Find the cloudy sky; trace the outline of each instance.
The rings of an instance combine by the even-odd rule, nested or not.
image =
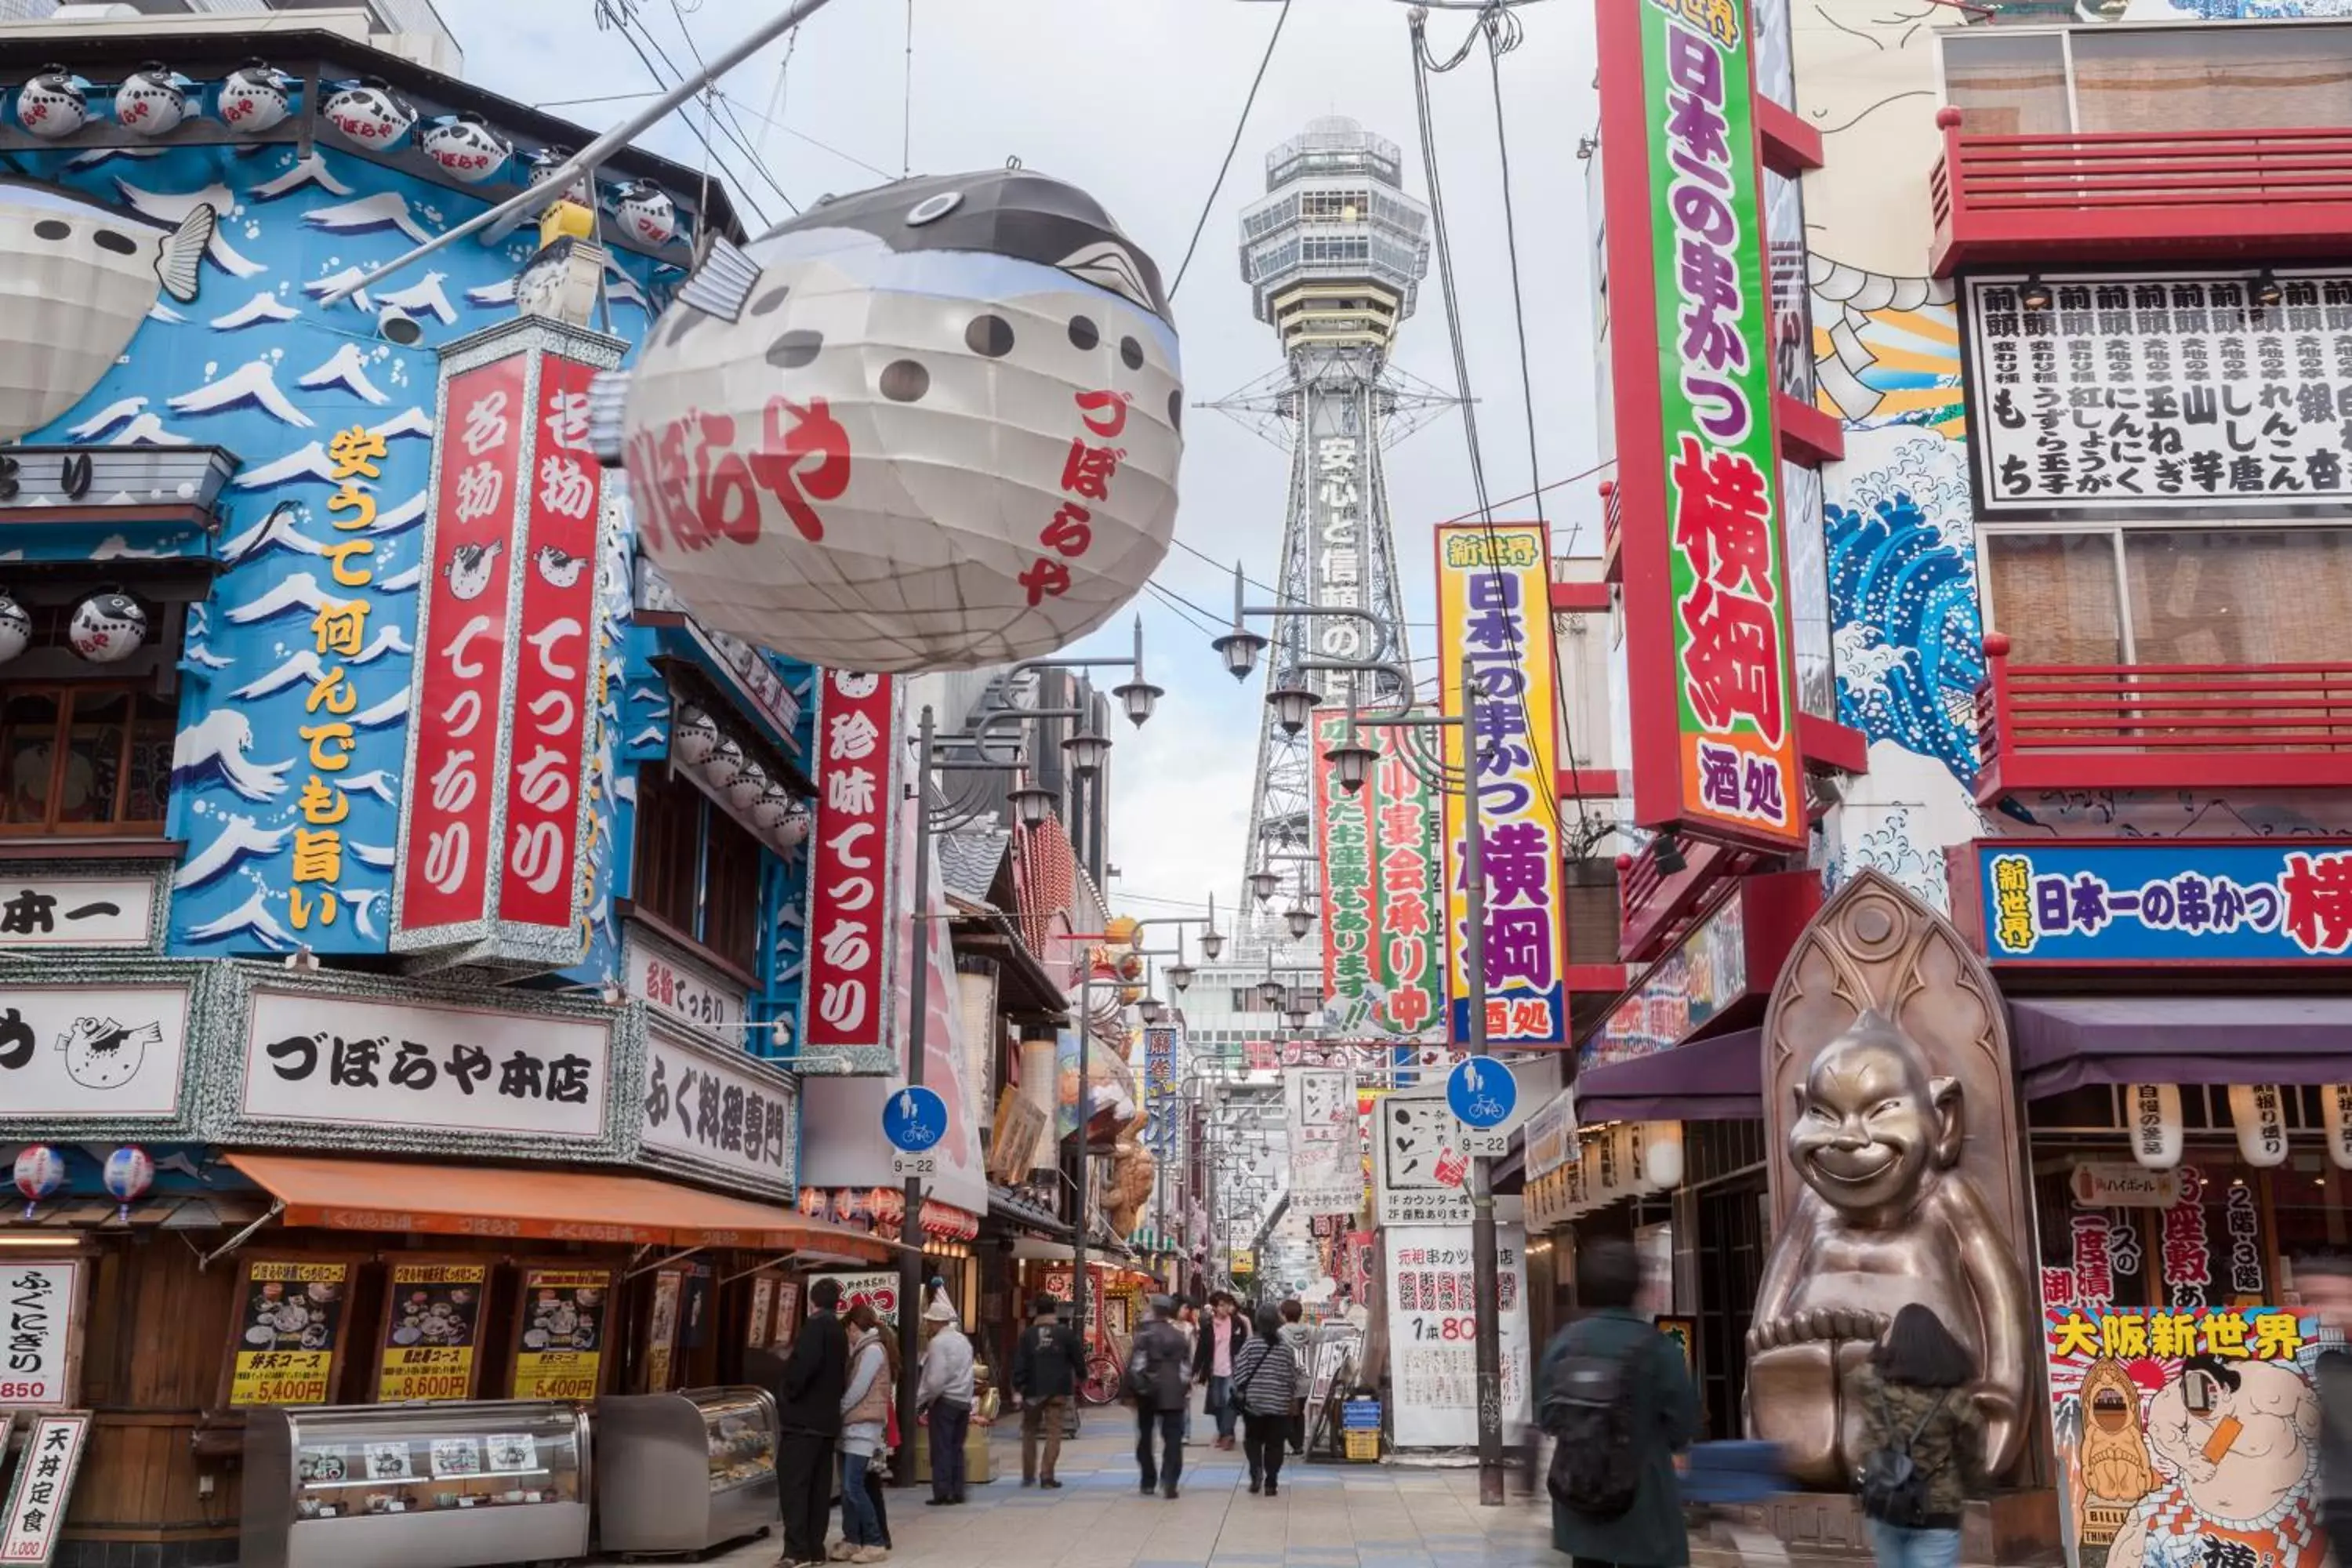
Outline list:
[[[911,102],[907,92],[909,0],[836,0],[804,27],[779,83],[780,45],[734,72],[724,86],[767,170],[795,202],[869,186],[909,165],[918,174],[993,167],[1012,157],[1089,190],[1172,279],[1201,215],[1281,5],[1269,0],[912,0]],[[1239,208],[1265,192],[1265,153],[1318,115],[1349,114],[1404,148],[1407,188],[1424,200],[1406,7],[1391,0],[1292,0],[1289,16],[1176,305],[1190,401],[1215,400],[1279,366],[1271,330],[1255,321],[1237,262]],[[1524,286],[1538,459],[1547,482],[1593,463],[1588,198],[1578,142],[1594,127],[1593,44],[1589,8],[1575,0],[1538,0],[1521,9],[1526,38],[1500,67]],[[1208,635],[1150,594],[1140,597],[1151,676],[1171,693],[1146,730],[1121,732],[1113,760],[1114,896],[1139,914],[1235,893],[1241,874],[1264,681],[1237,689],[1208,648]],[[1493,92],[1483,43],[1460,69],[1432,79],[1437,143],[1489,482],[1496,501],[1528,489],[1528,458],[1505,234]],[[533,104],[648,90],[653,81],[619,34],[593,25],[593,0],[514,0],[503,5],[443,4],[476,82]],[[1283,524],[1286,458],[1243,426],[1204,408],[1188,415],[1178,540],[1270,583]],[[1430,525],[1475,505],[1462,421],[1451,414],[1402,444],[1390,458],[1391,500],[1415,657],[1431,653]],[[730,43],[776,5],[765,0],[634,0],[644,26],[680,63]],[[1451,391],[1454,381],[1434,262],[1417,315],[1403,328],[1395,359],[1403,369]],[[1575,531],[1579,554],[1599,550],[1593,480],[1584,479],[1545,498],[1559,552]],[[1223,615],[1231,576],[1178,547],[1156,579],[1174,594]],[[782,203],[731,143],[712,138],[739,175],[729,188],[781,219]],[[707,162],[700,144],[675,120],[649,140],[690,167]],[[1429,29],[1442,60],[1471,27],[1467,13],[1436,13]],[[575,103],[555,111],[601,130],[633,106]],[[1093,639],[1124,651],[1124,622]]]

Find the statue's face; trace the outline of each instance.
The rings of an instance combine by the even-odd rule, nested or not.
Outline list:
[[[1916,1189],[1930,1161],[1939,1130],[1937,1111],[1925,1074],[1892,1037],[1841,1039],[1823,1050],[1807,1079],[1790,1142],[1790,1156],[1808,1184],[1833,1206],[1851,1209],[1874,1208],[1906,1198]]]

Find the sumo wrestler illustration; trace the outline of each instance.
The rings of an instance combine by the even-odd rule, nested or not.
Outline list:
[[[2314,1500],[2320,1415],[2317,1395],[2298,1364],[2290,1361],[2223,1360],[2201,1355],[2186,1359],[2178,1375],[2148,1399],[2144,1425],[2158,1476],[2109,1549],[2105,1568],[2296,1568],[2299,1563],[2319,1563],[2326,1552]]]

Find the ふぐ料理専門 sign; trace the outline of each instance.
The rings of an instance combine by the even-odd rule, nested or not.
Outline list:
[[[898,890],[894,872],[898,818],[898,682],[890,676],[828,669],[821,674],[814,734],[820,790],[809,848],[811,859],[801,1029],[803,1054],[843,1053],[855,1068],[879,1072],[897,1066],[890,1035],[892,954],[898,944]]]
[[[2352,952],[2352,842],[2290,838],[2221,843],[2168,839],[2061,842],[1981,841],[1975,847],[1977,895],[1985,952],[1993,963],[2245,963],[2337,962]]]
[[[794,1095],[789,1079],[738,1051],[719,1051],[693,1043],[656,1022],[646,1030],[646,1074],[639,1121],[639,1157],[656,1165],[683,1164],[731,1184],[784,1194],[794,1192],[793,1131]]]
[[[1441,690],[1447,717],[1462,714],[1465,671],[1469,677],[1485,889],[1484,954],[1486,1038],[1496,1044],[1559,1046],[1567,1043],[1564,879],[1556,768],[1558,719],[1547,530],[1540,523],[1445,524],[1435,529]],[[1465,1039],[1470,1034],[1465,819],[1459,795],[1449,790],[1444,805],[1445,921],[1454,1037]],[[1442,730],[1446,767],[1458,775],[1465,764],[1463,726]]]
[[[1766,270],[1747,18],[1742,5],[1600,0],[1601,74],[1613,345],[1612,355],[1637,817],[1645,826],[1678,826],[1708,837],[1781,849],[1805,838],[1786,560],[1780,522]]]
[[[2024,276],[1970,277],[1964,284],[1969,345],[1969,427],[1979,505],[1988,515],[2154,517],[2226,509],[2232,514],[2340,502],[2350,487],[2341,432],[2352,403],[2352,270],[2291,268],[2275,274],[2279,302],[2263,306],[2246,270],[2045,276],[2047,304],[2027,305]]]

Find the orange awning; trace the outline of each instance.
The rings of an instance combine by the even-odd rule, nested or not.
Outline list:
[[[761,1204],[647,1177],[582,1170],[541,1170],[240,1152],[228,1162],[282,1202],[285,1225],[344,1230],[693,1247],[725,1247],[815,1253],[844,1261],[891,1261],[900,1250],[895,1244],[867,1234],[805,1216],[781,1204]]]

